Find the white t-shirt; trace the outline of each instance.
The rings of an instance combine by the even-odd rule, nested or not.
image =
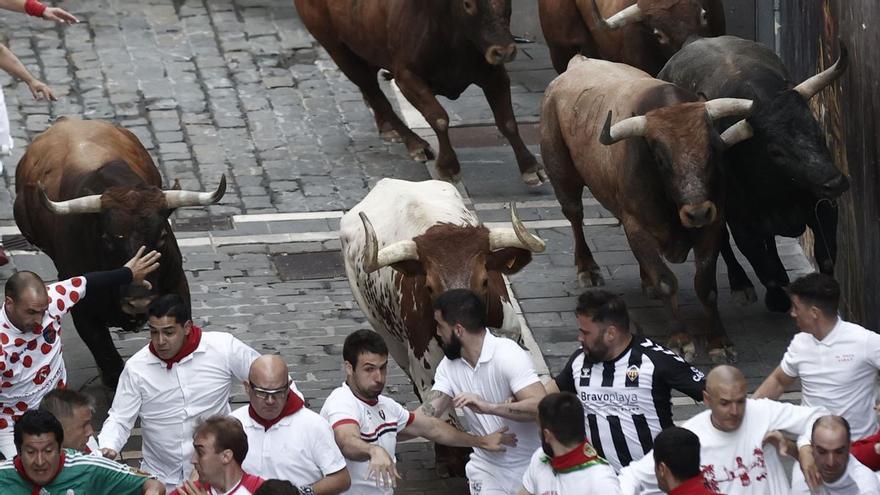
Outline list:
[[[535,372],[530,356],[511,339],[495,337],[487,329],[477,366],[473,369],[463,358],[452,361],[444,357],[437,367],[433,389],[454,398],[461,393],[474,393],[490,403],[501,404],[513,398],[515,394],[528,386],[541,381]],[[476,447],[469,462],[479,469],[487,471],[500,468],[524,472],[535,450],[541,446],[536,422],[518,422],[497,416],[477,414],[465,407],[463,414],[470,433],[481,436],[490,434],[505,426],[517,437],[517,447],[507,447],[505,452],[490,452]]]
[[[380,395],[377,401],[368,403],[356,397],[346,383],[335,389],[327,398],[319,414],[335,429],[344,424],[357,424],[360,430],[361,439],[365,442],[378,445],[384,449],[395,460],[397,434],[413,421],[414,415],[389,397]],[[355,461],[345,458],[351,479],[351,488],[345,493],[351,495],[389,495],[393,493],[392,488],[382,489],[377,487],[375,481],[366,479],[369,465],[369,461]]]
[[[804,406],[823,406],[834,414],[844,417],[850,424],[853,439],[859,439],[876,433],[880,427],[874,407],[877,401],[876,380],[880,363],[880,335],[855,324],[839,319],[830,333],[821,341],[804,331],[794,336],[780,364],[782,371],[790,377],[800,377],[803,397],[802,402]]]
[[[264,479],[282,479],[290,481],[296,486],[309,485],[345,468],[346,462],[335,441],[333,433],[327,421],[318,414],[305,408],[281,419],[267,430],[249,415],[248,406],[242,406],[231,414],[242,423],[248,439],[249,449],[242,467],[247,472],[252,473]]]
[[[875,473],[861,463],[850,454],[845,473],[836,481],[832,483],[823,483],[817,491],[811,491],[807,485],[802,472],[796,465],[792,483],[792,495],[875,495],[880,494],[880,481]]]
[[[577,470],[564,473],[556,473],[551,466],[548,456],[539,448],[533,454],[528,467],[522,478],[523,487],[532,495],[616,495],[620,493],[620,489],[618,479],[613,469],[602,459]]]
[[[775,449],[764,447],[763,440],[767,432],[779,430],[798,436],[798,447],[809,444],[813,423],[820,417],[829,413],[823,408],[811,408],[764,399],[747,399],[744,418],[740,428],[732,432],[724,432],[715,428],[710,420],[711,410],[704,411],[687,421],[683,426],[699,436],[701,447],[701,466],[707,487],[712,491],[729,495],[788,495],[790,491],[788,477]],[[626,495],[643,494],[662,494],[658,487],[654,470],[653,452],[624,468],[620,474],[621,492]]]

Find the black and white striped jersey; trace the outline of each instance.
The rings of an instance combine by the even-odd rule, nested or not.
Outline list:
[[[560,390],[574,393],[581,399],[585,412],[586,431],[591,444],[619,472],[622,467],[642,457],[652,449],[654,437],[663,429],[673,425],[671,406],[671,390],[675,389],[701,402],[705,385],[704,374],[672,351],[642,336],[634,336],[630,345],[619,357],[609,361],[594,363],[587,361],[581,348],[575,352],[555,379]]]

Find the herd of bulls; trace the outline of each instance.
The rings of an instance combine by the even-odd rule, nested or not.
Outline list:
[[[835,255],[836,199],[849,185],[835,166],[808,100],[843,74],[848,60],[844,45],[833,67],[799,84],[793,81],[775,53],[755,42],[724,35],[724,14],[720,0],[538,0],[541,22],[558,76],[546,90],[541,117],[542,165],[520,139],[511,104],[510,82],[504,66],[518,51],[510,30],[511,0],[293,0],[302,21],[347,76],[360,88],[383,138],[402,140],[414,160],[434,158],[433,150],[398,118],[376,80],[383,69],[438,134],[437,170],[442,179],[455,180],[461,169],[448,137],[449,118],[435,96],[457,97],[472,83],[483,88],[498,127],[513,147],[523,182],[534,186],[549,180],[573,230],[578,278],[587,286],[604,282],[584,238],[582,192],[586,185],[600,203],[619,219],[640,266],[643,289],[665,300],[673,318],[672,344],[690,358],[696,348],[677,317],[677,280],[663,260],[682,263],[693,249],[696,263],[695,289],[706,312],[710,354],[718,361],[736,357],[717,310],[716,262],[719,252],[727,263],[732,292],[743,302],[756,301],[754,287],[731,251],[727,228],[767,289],[765,303],[773,311],[787,311],[787,276],[775,248],[774,235],[797,236],[808,226],[821,238],[815,256],[823,273],[832,273]],[[158,293],[175,292],[190,300],[182,258],[167,218],[176,208],[216,203],[225,192],[225,177],[216,192],[163,191],[161,177],[147,151],[130,132],[105,122],[61,119],[33,141],[17,167],[15,218],[23,234],[52,258],[61,277],[121,266],[142,245],[162,252],[162,270],[151,279],[152,290],[134,287],[96,297],[73,309],[74,324],[98,362],[106,384],[115,385],[123,363],[110,338],[108,326],[130,328],[143,324],[145,304]],[[418,394],[424,397],[441,356],[433,320],[432,300],[447,288],[470,288],[486,299],[489,323],[516,338],[520,329],[502,275],[518,272],[545,243],[525,229],[512,208],[513,229],[491,230],[482,226],[450,183],[439,181],[416,183],[384,179],[342,219],[340,232],[348,277],[357,300],[375,330],[383,334],[395,359],[413,380]]]

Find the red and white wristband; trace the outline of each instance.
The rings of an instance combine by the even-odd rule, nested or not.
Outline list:
[[[37,0],[26,0],[25,7],[25,11],[28,15],[36,17],[42,17],[44,12],[47,7],[43,4]]]

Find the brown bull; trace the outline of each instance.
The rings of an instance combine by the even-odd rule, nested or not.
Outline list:
[[[604,279],[584,239],[582,193],[585,184],[598,201],[620,220],[631,248],[639,263],[643,290],[664,299],[676,323],[670,346],[681,350],[687,359],[693,356],[695,348],[679,317],[677,300],[678,280],[661,258],[681,264],[693,248],[696,263],[695,288],[708,320],[710,354],[716,359],[734,357],[731,343],[724,330],[718,314],[716,278],[717,244],[724,229],[722,191],[719,163],[724,147],[733,144],[736,138],[728,136],[719,137],[712,123],[716,118],[745,116],[751,108],[751,100],[721,99],[704,102],[691,93],[676,86],[656,79],[631,66],[577,56],[571,60],[567,71],[553,81],[547,89],[542,107],[541,147],[548,174],[564,213],[572,226],[575,242],[575,258],[579,277],[584,285],[601,285]],[[636,115],[611,125],[612,117]]]
[[[548,45],[554,67],[559,74],[563,72],[572,56],[579,53],[590,57],[628,64],[656,76],[667,60],[692,36],[719,36],[725,33],[724,9],[720,0],[538,0],[540,21],[543,33]]]
[[[546,179],[542,167],[526,147],[519,134],[511,103],[510,82],[503,64],[514,59],[517,49],[509,29],[511,10],[510,0],[293,0],[300,18],[311,33],[326,50],[346,76],[359,87],[367,103],[373,111],[380,134],[386,138],[401,138],[414,159],[424,161],[434,157],[428,143],[407,127],[395,113],[376,80],[379,69],[390,70],[403,94],[425,118],[437,135],[439,143],[436,165],[440,178],[455,181],[460,173],[460,165],[448,137],[449,117],[434,95],[456,99],[470,84],[476,84],[483,90],[494,115],[497,126],[513,147],[522,178],[528,185],[539,185]]]
[[[88,272],[118,268],[131,258],[141,245],[161,253],[160,269],[148,278],[152,289],[140,285],[92,293],[72,310],[73,320],[79,334],[95,358],[106,384],[115,386],[122,369],[122,360],[111,339],[108,326],[136,329],[144,322],[147,304],[158,294],[177,293],[189,303],[189,291],[178,246],[167,219],[176,208],[211,204],[219,200],[225,192],[225,177],[214,193],[203,193],[177,190],[163,191],[161,177],[149,154],[131,132],[107,122],[62,118],[33,140],[17,166],[14,211],[16,222],[23,235],[52,258],[61,279]]]

